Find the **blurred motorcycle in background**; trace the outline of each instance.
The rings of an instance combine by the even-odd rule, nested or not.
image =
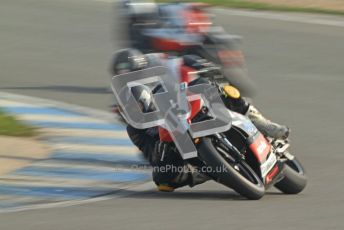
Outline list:
[[[241,91],[242,95],[252,97],[255,93],[255,87],[252,81],[248,76],[244,56],[241,47],[242,38],[238,35],[229,34],[221,27],[214,24],[212,20],[213,16],[206,11],[209,5],[202,3],[172,3],[158,4],[154,2],[150,2],[137,0],[126,0],[121,3],[122,13],[124,20],[124,24],[129,42],[129,46],[137,49],[144,53],[161,52],[176,56],[181,56],[189,54],[193,54],[208,60],[221,66],[223,74],[229,82]]]

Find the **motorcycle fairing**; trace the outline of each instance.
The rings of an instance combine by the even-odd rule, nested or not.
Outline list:
[[[258,160],[258,161],[262,163],[266,161],[268,154],[270,153],[271,147],[270,143],[269,143],[261,133],[257,133],[253,138],[251,142],[250,140],[251,143],[249,143],[249,147]]]
[[[247,117],[233,111],[229,111],[233,120],[231,125],[239,129],[244,133],[247,138],[247,143],[250,149],[257,161],[260,165],[260,173],[263,180],[266,186],[273,184],[278,178],[283,167],[277,159],[276,155],[272,152],[273,150],[271,145],[266,139],[258,130],[254,125]]]

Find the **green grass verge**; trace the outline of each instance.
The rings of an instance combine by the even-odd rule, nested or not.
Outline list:
[[[318,13],[327,14],[344,15],[344,11],[338,10],[334,10],[318,8],[306,7],[299,7],[295,6],[295,7],[290,6],[278,5],[274,5],[266,3],[263,3],[251,2],[248,0],[191,0],[188,2],[202,2],[217,6],[222,6],[234,8],[248,9],[259,10],[283,11],[292,12],[301,12]],[[164,2],[170,2],[172,1],[164,0],[159,0],[157,1]]]
[[[5,113],[4,111],[0,110],[0,135],[10,136],[25,137],[29,137],[34,136],[37,134],[37,130],[34,128],[20,122],[13,117]]]

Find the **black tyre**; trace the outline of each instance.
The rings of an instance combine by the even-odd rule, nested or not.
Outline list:
[[[293,160],[289,161],[286,162],[284,169],[284,177],[282,180],[275,184],[275,187],[281,191],[286,194],[297,194],[301,192],[306,186],[307,182],[307,177],[305,171],[302,166],[300,162],[295,158]]]
[[[199,156],[203,161],[207,167],[211,167],[212,170],[207,170],[209,177],[210,175],[213,179],[222,184],[233,189],[240,194],[245,197],[252,200],[257,200],[261,198],[265,193],[265,189],[264,185],[258,175],[254,171],[246,162],[242,161],[238,163],[234,159],[226,158],[221,152],[211,138],[203,138],[202,142],[199,144],[198,149]]]

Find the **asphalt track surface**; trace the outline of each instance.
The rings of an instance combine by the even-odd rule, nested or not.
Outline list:
[[[344,185],[343,178],[344,152],[342,148],[343,140],[344,90],[344,28],[340,27],[249,17],[227,15],[220,11],[217,19],[230,32],[245,36],[244,46],[250,74],[256,83],[259,93],[255,99],[255,104],[268,116],[279,122],[288,124],[292,130],[293,151],[303,163],[309,175],[309,183],[305,191],[298,195],[283,195],[274,190],[269,191],[263,199],[258,201],[248,201],[243,199],[234,192],[212,182],[191,189],[187,188],[168,194],[158,193],[154,189],[125,197],[68,207],[33,210],[4,214],[0,214],[0,230],[15,229],[86,229],[224,229],[344,229]],[[121,31],[113,21],[118,12],[109,2],[85,0],[60,1],[2,0],[0,4],[0,90],[4,91],[53,99],[105,110],[110,102],[111,97],[108,93],[109,77],[107,69],[111,54],[125,42],[116,37]]]

